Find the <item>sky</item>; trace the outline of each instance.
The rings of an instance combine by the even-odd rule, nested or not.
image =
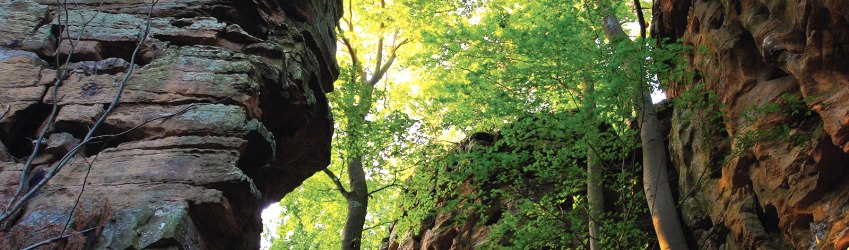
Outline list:
[[[282,210],[278,203],[274,203],[269,206],[263,210],[261,214],[263,226],[263,230],[261,242],[261,249],[264,250],[271,248],[272,239],[266,236],[276,235],[276,230],[279,225],[281,221],[280,218]]]

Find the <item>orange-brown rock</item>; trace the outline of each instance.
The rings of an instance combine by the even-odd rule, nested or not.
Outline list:
[[[277,200],[329,163],[329,149],[333,125],[325,93],[331,91],[338,72],[335,60],[335,26],[342,13],[340,0],[252,1],[208,0],[160,1],[154,6],[143,0],[117,1],[83,0],[68,5],[68,15],[51,0],[0,1],[0,77],[0,113],[9,105],[9,114],[0,120],[0,200],[3,211],[22,181],[30,187],[44,179],[66,152],[71,151],[107,111],[125,77],[129,74],[118,104],[94,133],[94,138],[14,215],[0,223],[8,227],[0,235],[0,249],[18,249],[69,232],[72,236],[49,246],[96,249],[258,249],[261,229],[260,209]],[[48,129],[39,155],[35,156],[27,177],[20,178],[41,129]],[[150,29],[134,57],[134,50],[146,28]],[[56,104],[55,123],[47,124]]]
[[[849,11],[845,2],[835,1],[746,0],[740,1],[698,0],[659,0],[654,3],[655,23],[653,33],[658,38],[681,39],[693,48],[688,54],[696,78],[670,84],[668,90],[674,98],[701,83],[719,99],[711,109],[724,112],[722,121],[705,122],[706,109],[678,107],[673,118],[669,144],[673,162],[679,173],[680,199],[684,219],[700,248],[716,249],[846,249],[849,245],[849,164],[849,53]],[[782,107],[778,112],[756,115],[751,119],[752,110],[775,103]],[[785,129],[779,133],[763,136],[752,142],[752,134],[773,131],[777,128]],[[807,107],[789,108],[793,97],[806,101]],[[807,115],[807,108],[814,110]]]

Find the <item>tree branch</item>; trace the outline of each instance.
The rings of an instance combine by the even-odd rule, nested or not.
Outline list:
[[[640,26],[640,34],[643,39],[647,38],[646,35],[647,25],[644,16],[643,10],[641,6],[640,0],[633,0],[634,5],[637,16],[637,20]]]
[[[343,185],[337,176],[330,170],[326,168],[322,170],[334,183],[339,192],[340,191],[346,198],[349,196],[349,192],[345,190],[344,186]]]
[[[52,243],[56,241],[62,240],[71,236],[70,234],[65,234],[60,236],[59,236],[46,240],[39,242],[28,247],[21,249],[24,250],[30,250],[35,249],[41,246]],[[98,226],[86,229],[84,229],[78,233],[83,234],[92,231],[96,229],[101,226]]]
[[[357,54],[357,50],[353,46],[352,42],[342,33],[340,32],[339,36],[342,40],[342,42],[345,46],[352,61],[353,68],[360,77],[360,82],[366,82],[366,75],[363,68],[360,63]]]
[[[361,231],[366,231],[379,227],[387,225],[389,225],[393,222],[383,222],[385,223],[380,223],[376,225],[370,226],[366,228],[365,228]]]
[[[385,38],[383,36],[383,31],[386,27],[386,24],[382,21],[379,26],[379,30],[377,47],[374,70],[376,71],[382,68],[383,58],[384,42]],[[375,73],[368,82],[371,83],[375,83],[379,81],[382,77]],[[380,3],[380,9],[385,11],[386,6],[385,1],[381,0]],[[390,62],[386,64],[392,64]],[[375,84],[370,84],[373,86]]]
[[[384,44],[383,46],[384,40],[382,34],[381,34],[379,39],[378,40],[377,47],[374,70],[377,70],[382,68],[383,51]],[[375,82],[379,80],[379,78],[377,74],[376,74],[371,77],[373,78],[368,81],[371,82]]]
[[[345,17],[341,17],[342,21],[346,24],[350,31],[350,29],[352,23],[349,19]],[[343,30],[340,26],[340,30],[341,30],[345,31]]]
[[[381,191],[391,187],[398,187],[402,186],[396,183],[392,183],[388,185],[387,185],[369,192],[368,195],[371,196],[373,194]]]
[[[1,120],[7,115],[10,110],[11,106],[10,104],[7,104],[5,110],[1,115],[0,113],[0,120]]]
[[[4,221],[17,212],[26,202],[31,197],[36,193],[51,179],[67,165],[72,158],[75,158],[77,153],[86,145],[91,141],[97,129],[106,119],[120,102],[121,95],[127,84],[135,69],[134,63],[149,34],[150,30],[154,6],[158,3],[158,0],[154,0],[149,8],[145,26],[143,31],[139,35],[139,40],[131,56],[129,69],[120,83],[114,96],[110,104],[96,122],[91,127],[81,142],[69,150],[58,162],[47,175],[20,198],[16,199],[23,189],[23,185],[26,185],[25,179],[27,170],[37,152],[46,131],[49,126],[46,126],[36,143],[36,147],[32,155],[25,166],[22,175],[22,181],[17,192],[10,200],[6,210],[0,216],[0,222]],[[56,89],[63,78],[59,76],[53,90],[52,97],[54,101],[54,110],[49,123],[50,125],[55,118],[56,108]],[[80,41],[78,36],[77,41]]]
[[[349,17],[346,21],[348,25],[349,30],[352,32],[354,31],[353,24],[351,20],[353,19],[353,5],[352,0],[349,0],[348,9],[349,13]]]
[[[376,69],[375,68],[376,71],[373,76],[372,80],[367,83],[372,86],[376,85],[378,81],[379,81],[392,65],[397,56],[397,50],[405,44],[409,42],[409,40],[405,39],[404,38],[397,46],[393,47],[389,58],[382,68]]]
[[[355,49],[350,41],[344,34],[340,32],[339,36],[342,40],[343,46],[344,44],[346,48],[351,59],[353,64],[357,66],[359,59],[358,61],[357,53]]]

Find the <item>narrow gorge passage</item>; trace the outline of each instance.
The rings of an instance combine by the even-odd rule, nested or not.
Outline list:
[[[587,1],[565,0],[180,0],[0,0],[0,249],[676,249],[849,249],[849,7],[842,1],[739,0],[679,0]],[[655,180],[668,177],[670,197],[667,209],[656,208]],[[639,135],[655,113],[659,132],[653,137]],[[667,155],[662,159],[643,156],[643,148]]]

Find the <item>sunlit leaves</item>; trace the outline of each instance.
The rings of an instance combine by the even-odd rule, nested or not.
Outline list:
[[[368,207],[361,244],[367,248],[377,246],[386,235],[391,222],[398,217],[398,207],[393,201],[397,199],[399,188],[412,170],[411,165],[418,157],[408,155],[417,151],[418,144],[426,140],[422,132],[422,122],[408,108],[397,104],[406,102],[411,97],[395,89],[409,89],[410,85],[394,76],[404,68],[400,68],[394,58],[405,58],[416,44],[408,42],[415,36],[407,30],[406,6],[390,0],[370,1],[345,1],[345,14],[338,27],[339,41],[337,60],[341,69],[339,80],[335,84],[336,88],[328,97],[335,121],[330,170],[349,192],[348,167],[362,166],[369,195]],[[281,201],[284,219],[278,231],[278,237],[273,247],[287,249],[326,249],[339,248],[347,214],[346,206],[349,201],[329,176],[321,173],[305,181],[301,188],[290,194]],[[356,159],[363,164],[350,164]]]
[[[476,131],[497,131],[501,137],[495,146],[469,149],[449,153],[422,166],[409,185],[412,199],[405,204],[411,216],[432,216],[432,214],[416,210],[422,203],[439,203],[443,210],[470,209],[485,197],[502,196],[513,207],[494,228],[495,245],[531,248],[577,246],[586,243],[586,199],[582,193],[586,186],[585,158],[588,151],[593,151],[605,164],[606,186],[620,193],[621,198],[611,202],[627,211],[604,218],[605,242],[633,246],[643,246],[647,237],[636,228],[636,218],[642,212],[640,192],[636,182],[638,169],[632,155],[637,146],[636,133],[631,124],[636,118],[633,104],[646,84],[638,79],[650,79],[665,67],[648,66],[655,52],[648,44],[617,48],[608,47],[603,33],[595,27],[602,14],[595,2],[550,0],[536,1],[492,0],[469,3],[465,1],[411,1],[416,16],[434,16],[419,30],[423,49],[414,59],[424,70],[420,78],[425,112],[438,115],[438,125],[458,127],[469,134]],[[626,72],[621,66],[635,58],[645,58],[646,65]],[[628,13],[629,7],[620,2],[605,11]],[[596,85],[593,96],[584,96],[583,87],[588,84]],[[588,99],[593,99],[596,107],[592,112],[581,108]],[[627,229],[631,231],[615,233],[609,228]],[[472,185],[472,193],[462,187]],[[499,236],[510,237],[498,241]]]
[[[675,54],[649,46],[653,42],[610,48],[596,24],[602,14],[594,1],[553,0],[530,1],[522,0],[412,0],[374,1],[350,0],[339,30],[340,37],[350,42],[339,46],[337,58],[342,70],[334,92],[329,95],[336,122],[331,170],[347,183],[345,164],[354,156],[363,156],[369,190],[392,186],[371,196],[363,247],[374,249],[387,234],[388,223],[397,221],[396,228],[421,229],[416,224],[441,212],[456,211],[456,224],[473,215],[496,217],[485,213],[493,204],[506,208],[492,228],[487,247],[535,248],[577,246],[587,243],[586,227],[589,216],[601,216],[604,244],[623,248],[644,247],[648,239],[636,219],[645,212],[634,155],[637,146],[633,103],[641,92],[639,79],[657,80],[656,74],[669,69],[667,62]],[[345,202],[327,175],[317,175],[283,200],[285,216],[276,247],[291,249],[338,248],[338,238],[345,221]],[[586,157],[591,150],[604,163],[605,190],[618,196],[610,202],[617,209],[615,214],[588,215],[586,196]],[[388,54],[376,51],[382,37],[384,45],[408,41],[398,52],[398,61],[381,80],[372,86],[367,80],[379,72],[377,58]],[[494,145],[477,145],[460,139],[480,130],[499,135]],[[631,13],[623,1],[608,9],[618,14]],[[586,84],[594,84],[596,91],[590,96],[583,95]],[[636,61],[641,65],[625,72],[623,64]],[[596,104],[593,110],[582,108],[591,100]],[[501,204],[484,203],[500,199]]]

